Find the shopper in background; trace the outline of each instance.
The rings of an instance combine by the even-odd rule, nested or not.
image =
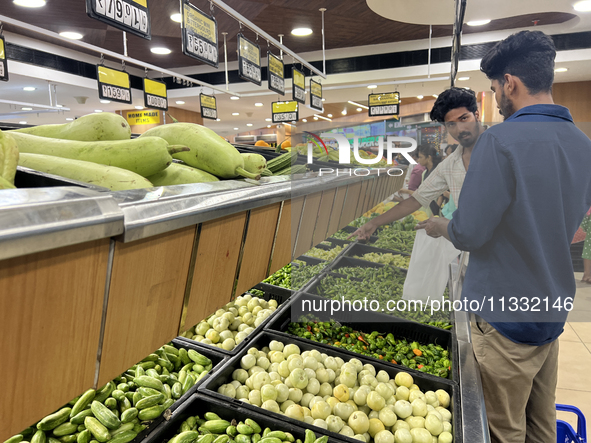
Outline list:
[[[468,308],[479,315],[472,324],[472,345],[480,370],[492,443],[517,442],[556,443],[555,395],[557,379],[558,341],[568,314],[568,301],[574,299],[576,288],[570,252],[570,243],[591,203],[591,140],[575,126],[567,108],[553,104],[551,92],[554,74],[555,47],[551,38],[539,31],[522,31],[500,42],[482,59],[481,69],[488,77],[504,122],[487,130],[477,142],[453,220],[432,218],[420,224],[432,236],[446,235],[459,250],[470,251],[470,260],[462,290]],[[481,309],[472,308],[475,299]]]
[[[585,232],[586,236],[584,244],[582,256],[584,267],[584,271],[583,276],[581,281],[585,283],[591,284],[591,207],[585,217],[581,226]]]
[[[446,157],[450,156],[457,148],[459,146],[456,144],[451,144],[453,145],[448,145],[445,150]]]
[[[383,214],[366,223],[348,237],[356,237],[361,240],[367,240],[377,228],[403,218],[411,214],[422,207],[427,207],[448,189],[456,202],[458,199],[469,164],[472,150],[478,138],[484,130],[479,121],[479,115],[475,93],[467,89],[454,87],[443,91],[436,100],[430,115],[432,120],[445,124],[449,134],[459,142],[461,148],[457,150],[441,162],[410,197]]]
[[[410,155],[417,163],[416,165],[411,165],[408,167],[412,167],[408,184],[408,190],[415,191],[419,187],[422,182],[423,178],[423,173],[426,169],[425,166],[420,164],[418,154],[418,150],[414,150]]]

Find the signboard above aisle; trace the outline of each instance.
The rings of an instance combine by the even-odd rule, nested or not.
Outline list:
[[[109,25],[146,39],[151,40],[151,30],[148,0],[86,0],[87,15]]]
[[[129,75],[127,72],[115,70],[101,65],[97,65],[97,75],[99,94],[99,99],[114,101],[123,103],[132,104],[132,100]]]
[[[268,50],[268,85],[269,89],[279,94],[284,95],[285,93],[284,68],[284,64],[282,60],[274,55]]]
[[[217,106],[216,97],[203,94],[200,94],[200,100],[201,114],[203,118],[213,119],[217,119]]]
[[[130,126],[160,124],[160,112],[156,110],[144,110],[142,111],[127,111],[126,116],[126,120]]]
[[[381,116],[399,116],[400,93],[396,92],[391,93],[369,94],[368,99],[368,103],[369,107],[368,114],[370,117]]]
[[[9,79],[7,63],[5,46],[5,41],[4,37],[0,35],[0,81],[8,81]]]
[[[240,33],[238,35],[238,52],[239,76],[242,78],[260,86],[262,78],[261,71],[261,59],[260,46],[247,39]]]
[[[284,102],[272,102],[272,123],[280,123],[296,121],[298,120],[299,107],[297,101],[288,101]]]
[[[164,111],[168,110],[167,89],[166,84],[162,82],[157,81],[146,78],[144,78],[144,106],[148,108],[164,110]]]
[[[217,22],[215,18],[204,13],[194,6],[187,0],[183,0],[182,5],[182,50],[184,54],[217,68],[219,63],[218,44],[218,31]]]
[[[322,85],[319,83],[311,79],[310,82],[310,106],[314,109],[321,111],[323,111],[322,96]]]
[[[292,98],[300,103],[305,104],[305,74],[294,67],[292,69]]]

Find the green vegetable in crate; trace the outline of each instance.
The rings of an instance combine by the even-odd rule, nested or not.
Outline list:
[[[414,240],[416,235],[416,231],[409,231],[411,232],[397,230],[392,227],[387,227],[378,232],[378,240],[373,243],[372,246],[407,253],[411,253],[414,245]]]
[[[19,155],[19,151],[16,142],[12,136],[8,133],[0,131],[0,189],[7,189],[14,188],[14,181]]]
[[[244,169],[249,172],[254,174],[258,174],[262,175],[267,168],[267,163],[266,159],[262,155],[254,153],[240,153],[244,161]]]
[[[353,256],[356,258],[372,262],[390,265],[401,268],[408,269],[410,261],[410,256],[404,256],[399,254],[383,253],[367,253],[362,256]]]
[[[185,165],[173,162],[165,169],[147,178],[155,186],[168,186],[186,184],[211,182],[220,181],[217,177],[204,171]]]
[[[284,170],[291,166],[292,162],[297,158],[297,153],[289,152],[277,157],[267,162],[267,167],[271,172],[275,174],[282,170]]]
[[[214,131],[201,125],[189,123],[173,123],[175,124],[162,125],[151,129],[142,134],[139,139],[153,136],[162,138],[171,144],[178,144],[189,147],[189,151],[173,154],[174,158],[181,160],[190,166],[203,170],[221,178],[233,178],[240,176],[255,179],[261,178],[256,174],[252,174],[244,169],[244,160],[238,151],[230,144],[217,135]]]
[[[320,259],[325,260],[329,262],[334,260],[342,251],[345,248],[342,246],[336,246],[331,249],[327,251],[323,249],[317,248],[313,248],[305,253],[304,255],[311,257]]]

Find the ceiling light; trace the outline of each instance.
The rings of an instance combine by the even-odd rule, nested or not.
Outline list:
[[[171,50],[167,48],[161,47],[154,47],[149,50],[152,52],[152,53],[160,55],[166,55],[171,53]]]
[[[313,117],[314,120],[318,120],[318,117],[316,116]]]
[[[82,39],[83,35],[79,33],[75,32],[60,32],[59,35],[66,38],[74,40],[77,40]]]
[[[271,128],[271,125],[267,125],[267,128]]]
[[[340,113],[343,115],[347,115],[347,110],[345,109]]]
[[[172,14],[170,17],[171,20],[175,22],[180,23],[182,22],[182,15],[179,13],[175,13],[177,14]]]
[[[237,96],[231,96],[230,99],[233,100],[238,100],[241,98]]]
[[[307,121],[308,120],[304,118],[303,120],[302,118],[302,122],[306,123]]]
[[[247,123],[246,126],[251,127],[254,125],[251,123]]]
[[[54,105],[58,108],[62,108],[64,106],[60,104],[58,104]]]
[[[217,122],[221,121],[221,119],[217,118],[216,120]]]
[[[322,98],[321,101],[323,102],[327,99],[324,98]]]
[[[264,106],[263,103],[257,102],[259,103],[255,103],[255,106],[260,107]]]
[[[327,114],[327,117],[331,118],[334,116],[331,114]]]
[[[231,114],[234,116],[238,116],[240,114],[237,112]]]
[[[26,91],[34,91],[37,89],[34,87],[24,87],[23,90]]]
[[[26,7],[31,8],[36,8],[45,6],[46,2],[46,0],[13,0],[13,3],[18,6]]]
[[[175,103],[179,105],[184,105],[185,103],[185,101],[176,101]]]
[[[233,130],[239,130],[239,128],[235,127],[237,128],[233,128]]]
[[[135,109],[141,110],[145,108],[142,106],[135,106]]]
[[[108,104],[111,102],[108,100],[100,100],[100,103],[104,104]]]
[[[72,121],[75,119],[71,118],[66,118],[66,121]]]
[[[433,94],[432,97],[436,98],[439,96],[437,94]]]
[[[574,4],[573,6],[576,11],[583,12],[587,12],[591,11],[591,0],[583,0],[585,1],[580,1]]]
[[[271,121],[273,120],[270,118],[267,118],[264,120],[268,122]]]
[[[569,71],[568,70],[568,68],[564,67],[560,67],[562,68],[557,68],[555,69],[555,73],[560,73]]]
[[[491,20],[489,19],[486,19],[482,20],[476,20],[467,22],[467,25],[472,26],[482,26],[487,24],[491,22]]]
[[[309,28],[294,28],[291,32],[292,35],[299,36],[306,36],[312,34],[313,31]]]
[[[419,95],[418,94],[417,99],[421,100],[425,97],[423,95]]]
[[[369,89],[373,89],[377,88],[377,85],[368,85],[367,88]]]
[[[356,108],[357,112],[360,112],[364,109],[361,108]]]
[[[320,115],[314,114],[314,119],[317,120],[318,118],[332,122],[333,121],[329,118],[327,118],[325,117]]]
[[[20,121],[19,124],[23,124],[23,125],[28,123],[25,121]]]
[[[21,110],[26,111],[30,111],[33,109],[30,107],[22,107]]]
[[[366,109],[370,109],[368,107],[359,103],[352,101],[349,100],[348,103],[352,104],[359,107]]]
[[[458,81],[466,81],[470,79],[471,78],[467,76],[465,77],[460,77],[459,76]]]
[[[101,113],[104,111],[100,110],[94,110],[95,113]]]

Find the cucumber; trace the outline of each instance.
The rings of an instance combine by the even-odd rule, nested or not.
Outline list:
[[[61,140],[19,133],[11,134],[16,142],[20,153],[40,154],[91,162],[109,166],[113,166],[128,170],[145,177],[155,174],[165,169],[172,161],[167,142],[160,138],[154,137],[146,137],[131,140],[86,142]],[[176,152],[176,148],[172,148],[172,152]]]
[[[37,425],[37,429],[45,431],[51,430],[57,427],[68,420],[71,412],[71,408],[67,407],[61,409],[57,412],[49,415],[42,419]]]
[[[131,441],[139,434],[132,430],[128,430],[126,431],[121,433],[109,440],[110,443],[127,443]]]
[[[219,419],[215,419],[209,420],[202,424],[200,427],[207,430],[214,434],[218,434],[225,433],[227,429],[231,424],[231,423],[225,420],[217,418]]]
[[[125,392],[121,390],[117,389],[113,391],[111,395],[115,400],[120,401],[124,401],[122,400],[127,397],[125,397]]]
[[[133,407],[124,411],[121,416],[121,421],[122,423],[126,423],[130,422],[135,419],[138,415],[138,409]]]
[[[151,388],[156,390],[164,394],[164,389],[161,381],[149,376],[143,375],[138,377],[133,380],[138,386],[143,387]]]
[[[89,443],[91,439],[92,435],[88,429],[81,431],[77,438],[77,443]]]
[[[18,129],[12,132],[24,133],[33,135],[58,139],[81,141],[122,140],[129,140],[131,136],[131,128],[125,119],[120,115],[108,112],[104,112],[85,115],[68,124],[59,124],[41,125],[34,127]]]
[[[139,139],[153,136],[162,138],[171,144],[186,146],[191,150],[174,154],[174,158],[181,160],[188,165],[210,173],[221,178],[233,178],[241,176],[253,179],[261,178],[256,174],[252,174],[244,169],[244,160],[238,151],[229,143],[224,140],[210,129],[197,124],[187,123],[175,123],[160,126],[150,129],[140,136]]]
[[[188,355],[188,351],[184,348],[179,348],[179,357],[180,357],[183,364],[186,365],[191,364],[192,362]]]
[[[100,423],[96,418],[92,417],[86,417],[84,424],[94,437],[95,439],[101,443],[105,443],[107,441],[111,438],[110,434],[107,428]]]
[[[91,402],[95,398],[96,392],[94,389],[88,389],[85,393],[81,395],[72,408],[70,415],[71,418],[75,416],[81,412],[86,409],[86,408]]]
[[[161,394],[161,392],[155,389],[146,387],[141,387],[136,391],[139,392],[142,396],[143,397],[148,397],[156,395]]]
[[[182,395],[182,384],[179,382],[177,382],[173,385],[172,390],[172,398],[177,399],[179,399]]]
[[[234,439],[236,443],[251,443],[251,438],[249,435],[239,434],[238,433]]]
[[[214,443],[229,443],[230,439],[230,437],[226,434],[221,434],[223,435],[219,435],[214,441]]]
[[[159,416],[161,415],[161,414],[164,410],[160,405],[156,405],[149,408],[144,409],[140,411],[139,412],[138,416],[141,421],[144,421],[153,420]]]
[[[172,163],[165,170],[146,178],[156,186],[168,186],[186,184],[211,182],[220,181],[217,177],[207,172],[185,165],[177,163]]]
[[[204,366],[211,364],[211,360],[210,359],[191,349],[191,350],[188,351],[188,357],[197,364]]]
[[[40,430],[38,430],[33,436],[30,442],[31,443],[46,443],[47,441],[47,437],[44,431]]]
[[[251,173],[258,174],[262,174],[267,167],[267,163],[266,159],[262,155],[254,153],[240,153],[244,161],[244,169]]]
[[[111,431],[111,437],[114,438],[115,436],[127,431],[133,430],[133,429],[135,425],[134,423],[125,423],[115,430]]]
[[[73,434],[77,432],[78,425],[74,424],[70,422],[66,422],[53,429],[53,435],[56,437],[62,437]],[[30,443],[34,443],[32,439]]]
[[[93,401],[91,405],[91,409],[94,414],[96,419],[108,429],[116,429],[122,425],[118,417],[107,407],[101,403]]]
[[[249,418],[248,417],[245,421],[245,424],[251,427],[254,431],[254,433],[260,433],[261,431],[261,427],[253,420]],[[283,440],[285,438],[279,437],[277,437]],[[280,432],[282,431],[277,431]]]
[[[59,441],[62,443],[75,443],[77,440],[78,434],[71,434],[59,438]]]
[[[27,153],[21,153],[19,159],[19,166],[27,167],[38,171],[63,177],[107,188],[114,191],[133,189],[140,189],[152,187],[152,183],[145,178],[131,171],[113,166],[108,166],[87,161],[70,159],[47,155]]]
[[[4,443],[20,443],[22,440],[23,442],[24,437],[22,434],[17,434],[4,441]]]
[[[147,397],[144,398],[137,403],[135,407],[139,410],[145,409],[156,405],[163,401],[165,398],[164,394],[160,394]]]
[[[254,434],[255,433],[253,428],[251,426],[241,423],[236,426],[236,427],[239,434],[248,435]]]
[[[175,437],[175,443],[190,443],[196,440],[199,436],[199,432],[195,431],[184,431],[186,432],[182,432]]]
[[[107,399],[106,399],[104,403],[104,404],[108,409],[113,410],[117,408],[117,401],[115,398],[111,397]]]

